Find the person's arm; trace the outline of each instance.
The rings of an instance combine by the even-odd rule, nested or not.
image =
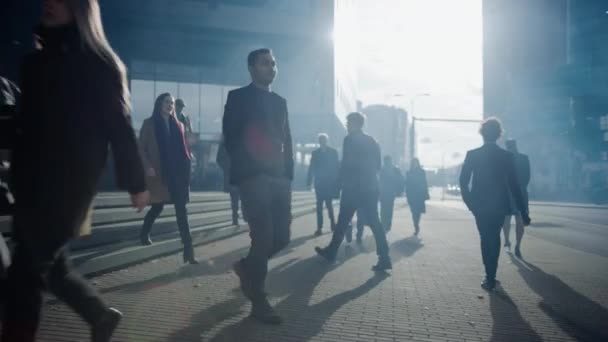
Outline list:
[[[144,170],[141,159],[135,134],[128,120],[129,110],[129,104],[125,102],[126,100],[120,75],[117,74],[102,76],[100,84],[106,90],[102,93],[108,96],[100,101],[103,106],[103,117],[106,131],[115,162],[117,184],[119,188],[127,190],[131,194],[137,194],[146,191],[144,175]]]
[[[529,157],[524,155],[525,164],[524,165],[524,179],[520,181],[522,181],[522,185],[527,189],[528,186],[530,182],[531,176],[531,169]]]
[[[340,163],[338,176],[338,180],[339,188],[342,189],[344,188],[344,184],[346,179],[346,175],[350,168],[352,170],[352,163],[353,163],[352,159],[353,151],[351,151],[352,147],[351,139],[347,136],[343,139],[342,155],[342,159]]]
[[[505,167],[509,189],[515,201],[515,203],[522,216],[523,221],[526,226],[530,224],[530,219],[528,213],[528,209],[523,196],[519,182],[517,176],[514,158],[513,154],[506,154],[506,163]]]
[[[285,170],[286,176],[289,180],[293,180],[294,174],[294,169],[293,150],[291,132],[289,121],[289,115],[287,106],[287,102],[284,100],[285,123],[284,126],[285,141],[283,147],[284,158],[285,166]]]
[[[426,173],[423,168],[422,171],[422,181],[425,193],[425,199],[428,200],[430,199],[430,195],[429,192],[427,179],[426,174]]]
[[[226,165],[226,159],[227,157],[225,147],[223,141],[219,146],[216,158],[216,162],[220,168],[224,170]]]
[[[373,159],[375,166],[375,168],[376,172],[380,171],[380,170],[382,166],[381,149],[379,144],[378,144],[376,140],[373,140],[374,144],[373,145]]]
[[[144,169],[147,175],[152,175],[150,170],[154,168],[153,167],[150,161],[149,156],[149,151],[148,147],[150,140],[152,137],[150,136],[151,132],[150,121],[144,121],[140,130],[139,139],[139,144],[138,142],[140,156],[143,164]]]
[[[222,121],[222,129],[224,140],[224,144],[226,151],[229,155],[233,153],[237,143],[237,139],[236,135],[237,131],[237,116],[235,112],[236,108],[236,100],[233,92],[229,92],[227,98],[226,103],[224,109],[224,113]]]
[[[470,152],[467,152],[461,171],[460,175],[459,180],[461,191],[461,195],[464,202],[468,209],[472,211],[471,200],[470,196],[471,196],[469,185],[471,178],[473,172],[470,158]]]

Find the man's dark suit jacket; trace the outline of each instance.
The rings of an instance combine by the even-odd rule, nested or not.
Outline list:
[[[307,179],[307,183],[310,187],[314,177],[315,191],[319,198],[328,199],[339,197],[339,190],[338,179],[340,164],[337,150],[328,146],[325,149],[321,148],[315,149],[312,153]]]
[[[261,90],[252,85],[229,91],[223,118],[223,127],[224,143],[230,159],[230,184],[239,185],[244,181],[261,174],[277,177],[284,177],[292,180],[294,166],[292,144],[286,100],[274,92]]]
[[[377,196],[379,191],[378,174],[381,167],[381,158],[380,147],[374,138],[362,132],[350,134],[345,137],[343,145],[343,156],[340,171],[340,183],[342,192],[342,196],[364,196],[370,194]]]
[[[463,200],[469,209],[476,215],[485,214],[510,215],[512,211],[510,197],[511,193],[518,211],[527,215],[527,210],[517,178],[513,154],[492,143],[486,143],[482,147],[467,152],[460,176],[460,185]]]

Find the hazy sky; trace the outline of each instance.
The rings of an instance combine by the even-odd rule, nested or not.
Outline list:
[[[415,102],[414,116],[432,118],[455,118],[478,119],[482,117],[482,27],[481,0],[357,0],[359,25],[358,37],[360,48],[358,77],[359,97],[365,104],[384,103],[402,107],[410,111],[410,98],[421,93],[430,93],[431,97],[420,97]],[[423,123],[418,126],[418,152],[424,166],[441,166],[443,156],[447,165],[453,165],[462,162],[462,157],[453,158],[456,151],[464,155],[464,151],[480,143],[476,124]],[[420,143],[423,138],[431,143]],[[403,95],[396,98],[395,94]]]

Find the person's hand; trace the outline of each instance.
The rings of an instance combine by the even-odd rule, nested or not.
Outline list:
[[[531,219],[528,213],[524,213],[523,215],[522,213],[522,219],[524,226],[529,226],[531,223]]]
[[[146,171],[146,175],[149,177],[156,177],[156,173],[154,168],[150,167],[152,168],[147,169]]]
[[[146,206],[149,202],[150,200],[150,195],[149,191],[139,192],[141,193],[132,194],[130,195],[132,206],[137,209],[137,212],[141,212]]]

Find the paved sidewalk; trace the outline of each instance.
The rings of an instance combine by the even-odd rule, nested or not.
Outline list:
[[[330,266],[314,255],[313,246],[327,244],[329,235],[314,238],[314,216],[310,215],[294,220],[292,242],[289,249],[273,260],[267,284],[271,299],[285,319],[285,324],[277,327],[261,325],[247,318],[250,306],[237,289],[237,279],[230,271],[230,264],[247,252],[248,236],[242,235],[197,248],[197,256],[206,262],[198,266],[182,266],[179,255],[161,258],[92,279],[108,301],[125,313],[125,319],[116,333],[117,341],[376,341],[608,341],[608,259],[529,235],[523,247],[525,262],[513,258],[507,252],[501,255],[498,277],[502,283],[502,290],[494,294],[483,292],[479,286],[482,275],[478,236],[471,217],[463,210],[431,205],[422,222],[421,241],[410,237],[413,228],[406,207],[396,210],[394,227],[389,236],[394,268],[389,277],[375,276],[370,268],[376,262],[373,240],[368,229],[362,246],[353,245],[342,248],[336,265]],[[40,336],[40,341],[88,341],[88,329],[68,308],[50,298],[45,310]]]

